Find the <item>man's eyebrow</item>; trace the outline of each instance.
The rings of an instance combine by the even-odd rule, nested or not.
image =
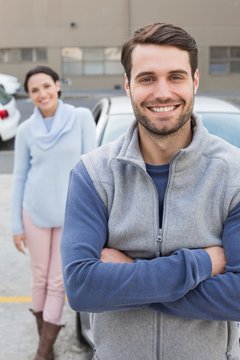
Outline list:
[[[186,70],[180,69],[175,69],[177,70],[173,70],[168,73],[170,74],[174,74],[178,73],[179,74],[183,74],[188,75],[189,74]]]

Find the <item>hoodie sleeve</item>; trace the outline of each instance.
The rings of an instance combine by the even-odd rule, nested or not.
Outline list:
[[[29,148],[27,144],[28,128],[28,121],[26,121],[19,126],[15,140],[14,162],[13,181],[13,185],[11,207],[11,225],[13,234],[20,234],[24,232],[22,218],[22,213],[24,190],[27,177],[30,166],[30,152]]]
[[[194,319],[211,320],[240,321],[240,203],[230,213],[224,225],[224,228],[222,240],[227,260],[226,273],[205,280],[182,298],[176,301],[172,302],[157,304],[153,304],[150,306],[160,311],[177,316]]]
[[[203,250],[194,250],[182,249],[167,257],[158,258],[151,260],[136,260],[132,263],[104,263],[99,260],[101,252],[106,243],[108,236],[108,218],[107,211],[92,182],[82,162],[80,162],[71,173],[66,209],[65,220],[62,238],[61,247],[64,281],[69,303],[72,308],[77,311],[84,311],[97,312],[145,306],[155,302],[173,301],[181,298],[202,281],[211,275],[211,261],[209,255]]]

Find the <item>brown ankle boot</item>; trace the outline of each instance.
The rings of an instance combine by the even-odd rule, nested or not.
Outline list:
[[[35,316],[37,325],[38,334],[40,337],[42,328],[43,322],[43,313],[42,311],[36,312],[34,310],[30,309],[28,310]]]
[[[53,352],[53,346],[59,332],[63,326],[64,325],[57,325],[47,322],[43,320],[43,322],[41,334],[38,348],[37,353],[34,359],[35,360],[52,360],[54,359]]]

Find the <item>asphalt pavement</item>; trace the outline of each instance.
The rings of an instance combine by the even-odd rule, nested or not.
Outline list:
[[[12,174],[2,174],[0,177],[0,273],[1,277],[0,284],[0,359],[15,360],[33,360],[38,340],[35,322],[33,317],[28,309],[31,307],[31,284],[30,273],[29,254],[23,255],[16,250],[12,242],[10,227],[10,204],[12,181]],[[66,325],[61,331],[55,345],[56,360],[90,360],[91,356],[89,350],[78,342],[76,334],[75,321],[75,312],[71,310],[66,301],[64,308],[62,322]]]

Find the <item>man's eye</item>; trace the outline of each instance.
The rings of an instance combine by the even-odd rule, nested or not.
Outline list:
[[[146,78],[142,78],[140,81],[143,83],[149,83],[153,81],[154,80],[150,77],[144,77]]]
[[[172,75],[171,78],[173,80],[181,80],[184,78],[180,75]]]

